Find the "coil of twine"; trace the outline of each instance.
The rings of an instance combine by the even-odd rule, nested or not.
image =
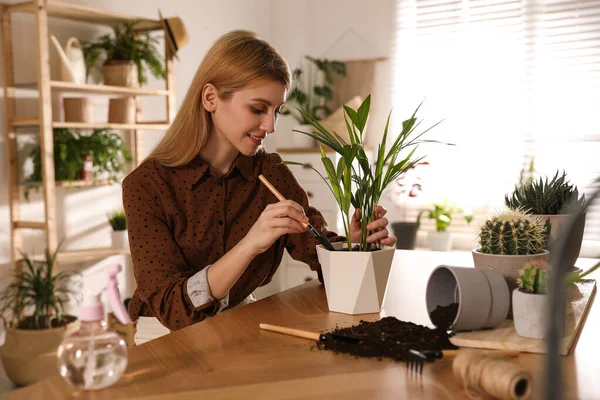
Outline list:
[[[491,354],[479,351],[465,350],[461,350],[459,354],[455,359],[453,363],[453,371],[455,376],[460,379],[468,395],[472,398],[478,398],[482,395],[485,395],[504,400],[525,400],[530,398],[532,393],[532,384],[531,375],[519,365],[509,362],[501,356]]]

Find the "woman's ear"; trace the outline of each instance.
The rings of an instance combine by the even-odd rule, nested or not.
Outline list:
[[[204,108],[209,112],[213,112],[216,110],[216,106],[218,95],[216,87],[212,83],[208,83],[203,87],[202,94],[202,103]]]

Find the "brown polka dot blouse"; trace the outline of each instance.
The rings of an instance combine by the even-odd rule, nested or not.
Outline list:
[[[131,252],[137,288],[129,304],[129,314],[134,321],[140,316],[155,316],[170,330],[179,329],[214,315],[220,307],[216,299],[195,308],[187,292],[187,279],[219,259],[245,236],[267,205],[279,201],[257,178],[261,173],[287,198],[295,201],[303,207],[312,225],[333,242],[345,239],[327,230],[325,220],[318,210],[309,206],[307,195],[287,166],[279,163],[283,160],[278,154],[261,151],[251,157],[240,154],[229,173],[218,179],[208,164],[198,156],[189,164],[179,167],[167,167],[154,160],[146,161],[125,178],[123,185],[123,201],[126,214]],[[268,250],[255,258],[229,292],[229,308],[239,304],[258,287],[268,284],[279,266],[285,248],[294,259],[306,263],[321,276],[316,253],[318,242],[307,232],[280,237]]]

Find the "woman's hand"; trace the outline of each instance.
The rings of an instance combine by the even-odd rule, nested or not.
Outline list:
[[[244,238],[245,245],[249,247],[251,252],[258,254],[265,252],[278,238],[286,234],[303,233],[306,229],[301,222],[309,222],[302,207],[292,200],[285,200],[267,206],[258,219]]]
[[[389,221],[383,216],[388,212],[385,208],[379,205],[375,206],[375,220],[367,224],[366,229],[375,233],[373,233],[367,237],[367,242],[370,243],[378,242],[384,245],[395,247],[396,237],[392,236],[389,236],[389,232],[387,228]],[[350,230],[352,243],[359,243],[360,239],[361,225],[360,226],[361,217],[361,213],[360,209],[356,209],[351,221]]]

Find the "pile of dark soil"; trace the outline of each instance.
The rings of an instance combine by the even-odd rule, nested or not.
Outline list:
[[[318,348],[333,351],[337,353],[345,353],[359,357],[378,358],[390,358],[396,360],[405,360],[408,349],[423,350],[432,350],[453,349],[457,348],[449,340],[447,332],[441,329],[431,329],[427,327],[409,322],[401,321],[393,317],[386,317],[378,321],[370,322],[361,320],[359,325],[335,330],[333,333],[360,338],[361,343],[349,343],[335,340],[326,342],[318,341]]]
[[[458,312],[458,303],[452,303],[445,306],[437,306],[430,314],[430,318],[432,322],[436,327],[440,329],[447,330],[451,326],[455,319]]]

